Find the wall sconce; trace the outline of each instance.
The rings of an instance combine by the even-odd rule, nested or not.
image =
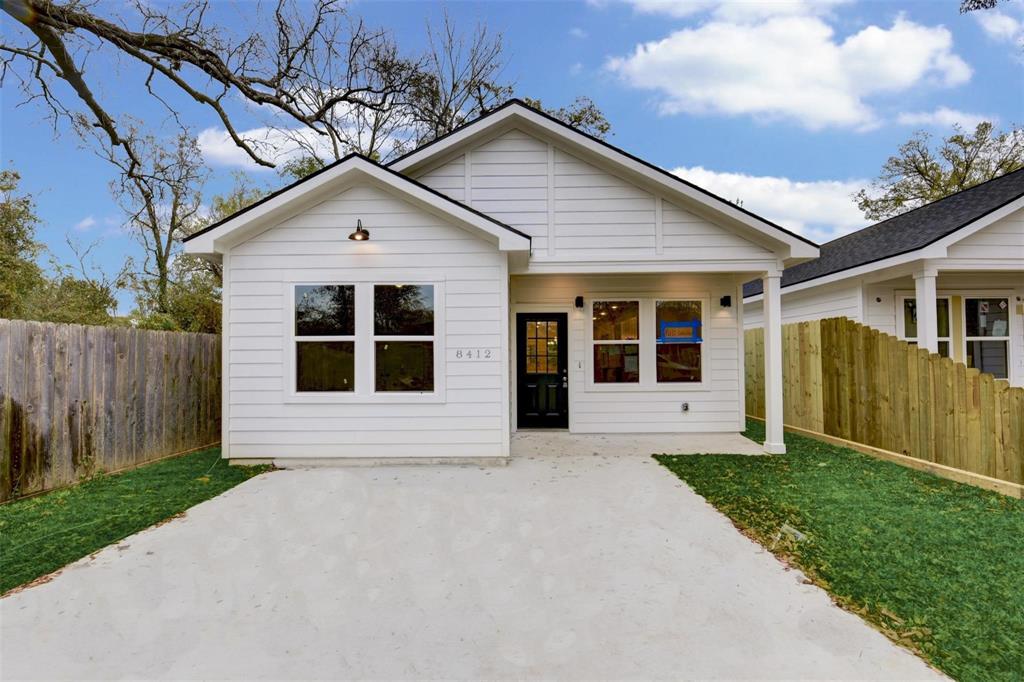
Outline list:
[[[732,303],[730,294],[720,298],[720,306],[724,308],[730,308]]]
[[[361,222],[361,219],[357,219],[357,229],[349,235],[348,239],[356,241],[362,241],[369,240],[370,236],[368,230],[364,229]]]
[[[576,296],[574,302],[575,308],[579,309],[583,309],[584,305],[584,300],[583,296]]]

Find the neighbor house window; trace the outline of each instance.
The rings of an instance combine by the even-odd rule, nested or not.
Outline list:
[[[388,284],[374,286],[374,328],[373,333],[375,360],[375,391],[380,392],[432,392],[434,388],[434,352],[435,318],[434,285],[421,285]]]
[[[950,302],[948,298],[938,298],[936,302],[938,354],[945,357],[950,357]],[[916,298],[903,298],[903,307],[904,338],[911,343],[917,344],[917,311]]]
[[[1010,307],[1008,298],[965,298],[965,309],[966,365],[1004,379],[1008,377],[1009,357],[1009,317]]]
[[[594,383],[638,383],[640,379],[639,364],[639,316],[639,301],[593,301],[593,343]]]
[[[702,382],[702,302],[694,300],[660,300],[655,305],[656,359],[656,378],[658,383],[683,383]]]
[[[353,285],[300,285],[295,287],[294,332],[295,340],[296,392],[352,392],[355,387],[355,289]]]

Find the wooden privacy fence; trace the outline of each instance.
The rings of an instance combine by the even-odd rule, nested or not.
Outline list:
[[[937,355],[843,317],[783,325],[783,357],[784,424],[854,442],[917,459],[1016,484],[1024,484],[1024,389],[1009,386],[1007,382]],[[746,410],[749,416],[764,418],[764,372],[763,329],[745,331],[746,375]]]
[[[66,485],[99,471],[115,471],[217,442],[220,434],[220,336],[205,334],[147,331],[124,328],[56,324],[0,319],[0,502]]]

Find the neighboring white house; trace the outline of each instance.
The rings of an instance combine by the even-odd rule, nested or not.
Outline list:
[[[511,433],[520,428],[566,428],[572,433],[658,433],[737,432],[744,429],[742,284],[754,277],[765,281],[773,333],[767,334],[767,451],[782,452],[781,329],[778,286],[783,268],[818,256],[816,245],[720,198],[515,100],[385,167],[359,156],[349,156],[187,239],[185,251],[223,262],[223,454],[233,460],[342,458],[403,459],[507,458]]]
[[[1019,170],[822,245],[820,258],[786,269],[782,279],[783,323],[844,316],[917,344],[1024,387],[1024,170]],[[753,281],[745,289],[745,326],[757,327],[763,324],[761,287]]]

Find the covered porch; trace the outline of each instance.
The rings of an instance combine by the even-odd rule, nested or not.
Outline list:
[[[764,447],[737,433],[656,433],[573,434],[565,430],[537,429],[516,431],[511,438],[511,456],[522,458],[551,457],[648,457],[655,454],[736,454],[757,455],[764,454]]]

